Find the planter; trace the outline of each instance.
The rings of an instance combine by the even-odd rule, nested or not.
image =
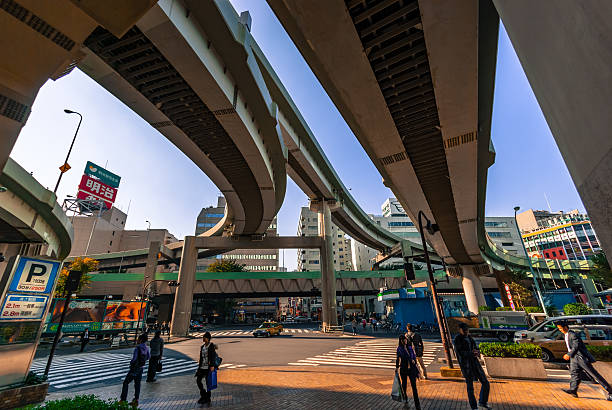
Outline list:
[[[31,404],[43,402],[47,394],[49,382],[39,384],[19,387],[0,391],[0,409],[8,409],[19,408]]]
[[[596,370],[601,374],[604,379],[608,381],[612,381],[612,362],[596,361],[593,365]]]
[[[486,357],[485,355],[484,360],[489,377],[498,378],[526,379],[531,380],[547,380],[547,374],[541,359],[497,357]]]

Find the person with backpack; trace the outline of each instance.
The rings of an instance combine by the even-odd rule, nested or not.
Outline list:
[[[149,342],[150,348],[150,356],[146,382],[155,382],[156,380],[155,376],[159,366],[162,356],[164,343],[161,337],[161,330],[156,330],[153,339]]]
[[[415,331],[412,325],[409,323],[406,325],[407,331],[405,335],[407,339],[408,345],[412,346],[416,356],[416,360],[420,368],[420,374],[423,379],[427,380],[427,374],[423,359],[424,350],[424,346],[421,335]]]
[[[148,337],[145,332],[138,337],[138,344],[135,348],[133,354],[130,364],[129,370],[124,380],[120,400],[121,403],[125,403],[127,399],[129,384],[132,380],[134,382],[135,393],[133,401],[129,404],[134,407],[138,406],[143,369],[147,361],[150,357],[150,351],[146,344]]]
[[[200,404],[211,404],[211,391],[206,389],[202,381],[203,379],[206,384],[208,374],[216,370],[220,363],[216,350],[217,347],[211,342],[211,335],[208,331],[203,334],[203,343],[200,350],[200,354],[198,368],[195,375],[196,379],[196,382],[200,392],[200,398],[198,402]]]

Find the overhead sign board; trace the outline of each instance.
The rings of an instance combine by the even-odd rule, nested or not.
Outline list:
[[[25,319],[40,320],[44,314],[49,296],[39,296],[15,294],[8,294],[0,311],[0,320],[20,320]]]
[[[14,275],[8,291],[21,292],[50,294],[60,267],[60,262],[30,258],[26,257],[20,257],[16,265]]]
[[[85,168],[85,174],[91,176],[98,178],[101,182],[105,184],[114,188],[118,188],[121,178],[117,175],[97,165],[90,161],[88,161]]]
[[[112,206],[115,200],[117,192],[117,189],[101,182],[87,175],[83,175],[79,187],[79,193],[82,192],[87,195],[89,199],[93,198],[104,201]],[[110,209],[110,206],[107,207]]]
[[[79,190],[77,194],[77,199],[85,200],[90,201],[103,201],[99,204],[105,204],[100,206],[106,206],[106,209],[110,209],[112,206],[112,202],[107,201],[100,198],[96,196],[83,191]],[[92,205],[91,209],[98,209],[98,207],[93,207]]]

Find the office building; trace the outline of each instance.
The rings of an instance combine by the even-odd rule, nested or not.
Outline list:
[[[601,251],[599,240],[592,226],[588,215],[581,214],[577,209],[569,212],[549,213],[542,211],[528,210],[516,216],[528,254],[533,257],[568,260],[586,260],[595,253]]]
[[[343,231],[334,224],[332,224],[332,246],[334,258],[334,271],[348,271],[353,270],[352,263],[351,240],[347,237]],[[318,214],[307,207],[302,207],[300,214],[297,232],[298,236],[319,236],[318,225]],[[298,256],[297,271],[320,271],[320,254],[319,250],[311,249],[298,249],[297,256]]]
[[[205,271],[209,265],[218,260],[230,259],[239,264],[244,265],[247,270],[252,271],[277,271],[279,266],[279,249],[246,249],[242,250],[234,250],[213,258],[198,259],[197,271]],[[202,209],[197,218],[196,225],[195,234],[200,235],[216,225],[223,217],[225,212],[226,201],[224,197],[218,197],[216,207],[210,206]],[[276,216],[266,232],[266,236],[277,236],[277,220]]]
[[[485,231],[498,248],[502,248],[512,255],[521,256],[525,256],[518,230],[515,222],[514,217],[485,217]]]

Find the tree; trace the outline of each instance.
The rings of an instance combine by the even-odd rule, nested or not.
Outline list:
[[[249,271],[245,268],[245,265],[240,264],[235,261],[236,260],[230,259],[223,260],[217,261],[208,266],[206,272],[245,272]]]
[[[91,276],[87,273],[98,270],[99,261],[92,258],[84,257],[77,257],[68,267],[64,266],[59,276],[54,295],[56,297],[64,297],[66,292],[66,283],[70,270],[79,271],[83,273],[77,288],[75,292],[79,293],[82,289],[87,288],[91,280]]]
[[[563,312],[567,315],[569,316],[578,315],[587,315],[592,313],[592,310],[587,305],[580,303],[568,303],[570,304],[566,304],[563,308]]]
[[[591,260],[593,263],[593,268],[590,270],[589,275],[594,281],[604,284],[607,288],[612,287],[612,271],[609,263],[604,252],[602,251],[591,256]]]
[[[512,282],[508,284],[511,293],[519,309],[524,310],[524,307],[532,300],[533,296],[532,292],[521,284],[517,282]]]

